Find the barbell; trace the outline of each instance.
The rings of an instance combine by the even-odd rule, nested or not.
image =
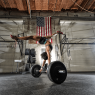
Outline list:
[[[41,67],[40,65],[36,64],[35,65],[31,67],[30,72],[31,73],[33,77],[37,78],[41,76],[40,75],[43,73],[47,73],[48,78],[53,82],[57,84],[60,84],[64,82],[67,76],[67,70],[65,66],[62,62],[58,61],[54,61],[53,63],[52,61],[48,67],[47,72],[46,71],[42,71],[41,73],[39,71]]]

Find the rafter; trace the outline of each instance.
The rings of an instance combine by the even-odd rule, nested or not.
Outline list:
[[[62,0],[57,0],[56,5],[55,11],[60,11],[61,10],[60,5]]]
[[[65,9],[66,1],[67,0],[62,0],[61,3],[60,8],[61,6],[61,10],[62,8]]]
[[[2,6],[2,7],[6,8],[6,6],[3,0],[1,0]]]
[[[55,10],[55,8],[56,0],[49,0],[49,4],[48,2],[49,6],[48,4],[48,10],[56,11]]]
[[[41,0],[35,0],[36,10],[41,10],[42,9]]]
[[[68,0],[66,0],[65,11],[67,8],[68,2],[67,4]]]
[[[90,9],[93,4],[94,4],[95,0],[93,0],[88,7],[88,11]]]
[[[80,7],[75,4],[74,3],[71,9],[77,9],[78,11],[79,8]],[[75,2],[79,5],[81,5],[83,1],[84,0],[78,0]]]
[[[72,0],[70,1],[73,3],[70,4],[69,8],[70,10],[74,7],[75,3],[73,2],[72,1]],[[75,0],[75,1],[76,1],[77,0]]]
[[[31,10],[36,10],[35,4],[35,0],[30,0],[30,4]]]
[[[6,8],[10,8],[10,6],[8,2],[8,0],[3,0],[4,4],[5,4]]]
[[[85,8],[85,7],[89,1],[90,0],[85,0],[83,1],[81,6],[84,8]],[[82,12],[82,9],[81,10]]]
[[[42,10],[48,10],[48,0],[43,0],[42,5]]]
[[[95,8],[95,1],[93,5],[92,12]]]
[[[16,2],[17,8],[18,10],[23,11],[24,11],[24,9],[22,0],[13,0]]]
[[[70,10],[74,9],[78,10],[82,10],[80,11],[87,9],[87,10],[91,9],[93,11],[95,9],[94,5],[95,7],[95,0],[0,0],[0,9],[3,8],[8,9],[6,8],[11,8],[11,9],[15,8],[16,10],[16,8],[20,11],[28,11],[29,14],[31,14],[31,10],[36,10],[40,12],[41,10],[44,11],[42,10],[46,11],[44,10],[49,11],[61,11],[61,9],[65,10],[69,9]]]
[[[22,0],[23,6],[25,11],[27,11],[28,7],[27,9],[27,4],[26,0]]]
[[[14,0],[8,0],[8,1],[10,8],[16,8],[16,4],[15,4]]]

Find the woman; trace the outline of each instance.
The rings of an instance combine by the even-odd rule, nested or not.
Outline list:
[[[48,66],[50,63],[50,53],[52,49],[52,46],[50,41],[49,40],[53,35],[58,34],[64,34],[62,32],[58,31],[57,32],[53,34],[50,36],[43,36],[45,37],[37,36],[31,36],[19,37],[11,35],[10,35],[12,39],[14,39],[16,41],[20,39],[21,40],[29,40],[29,42],[32,42],[30,40],[34,40],[39,42],[41,44],[45,44],[46,48],[46,51],[48,59]],[[44,65],[46,61],[45,59],[43,62],[43,63],[42,67],[44,66]],[[42,70],[42,68],[41,69],[39,72],[43,71]]]

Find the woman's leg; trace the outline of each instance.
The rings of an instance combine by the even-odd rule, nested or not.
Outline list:
[[[35,40],[29,39],[28,42],[30,44],[37,44]]]
[[[56,34],[64,34],[62,32],[58,31],[57,32],[53,34],[50,36],[43,36],[47,38],[45,39],[49,39]]]
[[[58,33],[55,33],[49,36],[43,36],[47,39],[49,39],[54,35]]]
[[[16,37],[19,39],[23,40],[27,40],[31,39],[32,40],[39,41],[41,38],[41,36],[27,36],[23,37]]]
[[[19,37],[11,35],[11,38],[16,40],[20,40],[18,39],[23,40],[31,40],[29,39],[33,40],[38,41],[41,39],[41,36],[29,36]]]

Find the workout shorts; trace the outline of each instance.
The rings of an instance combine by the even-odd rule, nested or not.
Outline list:
[[[40,41],[39,42],[40,44],[44,44],[48,41],[47,40],[45,37],[41,37]]]

